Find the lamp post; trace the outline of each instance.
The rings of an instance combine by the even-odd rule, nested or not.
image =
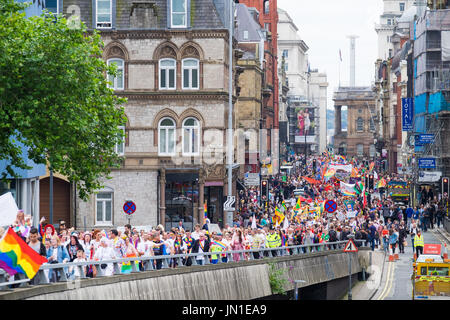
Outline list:
[[[295,300],[299,300],[298,289],[298,284],[301,283],[306,283],[306,281],[302,280],[294,280],[295,285],[294,294],[294,298]]]
[[[228,97],[229,101],[228,116],[228,146],[227,150],[228,166],[228,182],[227,186],[228,188],[227,192],[228,196],[232,197],[232,185],[233,155],[233,127],[232,129],[233,121],[233,104],[232,100],[233,96],[233,38],[234,16],[234,1],[230,0],[229,9],[229,80],[229,93]],[[227,215],[225,221],[225,222],[232,226],[233,219],[229,217],[232,213],[232,211],[227,211]]]

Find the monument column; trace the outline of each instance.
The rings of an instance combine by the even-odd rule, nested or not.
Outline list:
[[[335,135],[341,133],[342,129],[341,112],[342,106],[335,106]]]

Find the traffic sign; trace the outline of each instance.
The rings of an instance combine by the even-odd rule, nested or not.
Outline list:
[[[347,252],[358,252],[358,250],[355,244],[351,238],[346,244],[344,250],[342,251]]]
[[[329,200],[325,202],[324,209],[329,213],[333,213],[337,211],[337,203],[333,200]]]
[[[441,245],[439,244],[424,244],[423,253],[425,255],[441,255]]]
[[[234,207],[236,199],[235,196],[227,196],[226,199],[226,201],[224,201],[224,211],[235,211],[235,207]]]
[[[123,207],[123,211],[128,215],[131,215],[135,213],[136,209],[136,204],[132,201],[126,201]]]

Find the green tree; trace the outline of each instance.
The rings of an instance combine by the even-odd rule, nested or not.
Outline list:
[[[6,160],[10,163],[0,177],[4,180],[8,173],[15,177],[14,167],[30,169],[22,159],[22,152],[16,141],[23,143],[28,149],[29,158],[39,164],[49,164],[55,171],[67,176],[70,181],[76,183],[81,198],[87,199],[89,194],[101,187],[100,181],[110,173],[111,168],[120,166],[121,158],[115,153],[115,146],[123,140],[123,133],[118,127],[126,123],[122,106],[127,100],[118,97],[108,87],[106,73],[116,74],[114,67],[108,67],[102,58],[103,43],[98,32],[88,33],[85,24],[80,23],[79,28],[73,28],[62,15],[57,17],[49,14],[38,17],[26,18],[23,12],[25,5],[16,3],[12,0],[0,0],[0,160]]]

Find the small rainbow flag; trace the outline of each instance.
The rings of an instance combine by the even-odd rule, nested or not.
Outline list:
[[[0,244],[0,268],[3,268],[8,274],[13,275],[19,273],[25,274],[29,279],[33,279],[42,264],[48,262],[48,260],[41,256],[30,247],[10,228],[9,228]]]
[[[204,203],[204,224],[206,224],[208,216],[207,211],[207,203]]]
[[[212,244],[214,244],[222,248],[222,249],[226,249],[227,248],[226,244],[223,243],[223,242],[216,240],[212,242],[214,243]]]

